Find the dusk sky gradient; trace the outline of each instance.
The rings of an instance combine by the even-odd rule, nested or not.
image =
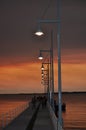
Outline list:
[[[37,20],[40,19],[57,19],[57,0],[4,0],[0,0],[0,93],[28,93],[43,92],[45,87],[41,85],[41,63],[38,59],[39,51],[41,49],[50,49],[50,44],[51,40],[50,33],[52,29],[54,34],[53,40],[54,46],[54,64],[55,92],[59,91],[58,90],[58,83],[57,70],[58,72],[57,63],[57,41],[56,37],[57,31],[57,24],[41,24],[43,31],[44,29],[45,35],[41,37],[40,38],[34,35],[34,34],[37,29]],[[66,92],[77,91],[86,91],[86,1],[84,0],[60,0],[62,1],[61,12],[61,46],[62,68],[62,91],[68,91]]]

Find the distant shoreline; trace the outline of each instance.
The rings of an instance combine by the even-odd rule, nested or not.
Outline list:
[[[0,94],[1,95],[43,95],[45,93],[10,93],[8,94]],[[86,93],[86,92],[82,91],[83,92],[62,92],[62,94],[75,94],[82,93]],[[58,92],[53,93],[56,94],[58,94]]]
[[[0,100],[7,100],[14,101],[12,100],[16,101],[14,100],[20,101],[24,100],[25,101],[29,101],[27,100],[32,99],[33,95],[39,96],[43,96],[48,94],[40,93],[19,93],[17,94],[0,94]],[[76,95],[77,94],[78,95],[83,94],[81,95],[86,95],[86,92],[62,92],[62,95]],[[54,93],[54,95],[58,95],[58,93]]]

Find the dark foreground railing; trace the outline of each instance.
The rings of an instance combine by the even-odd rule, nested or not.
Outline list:
[[[4,128],[9,124],[17,117],[24,111],[28,108],[29,104],[28,106],[28,102],[27,102],[24,104],[19,106],[12,110],[7,113],[1,115],[0,118],[0,130],[4,130],[2,129]]]
[[[59,129],[57,129],[59,124],[58,119],[55,114],[55,113],[52,108],[50,104],[48,103],[50,102],[47,102],[47,106],[50,114],[50,118],[51,118],[54,128],[54,130],[58,130]],[[62,126],[60,126],[61,129],[60,130],[64,130]]]

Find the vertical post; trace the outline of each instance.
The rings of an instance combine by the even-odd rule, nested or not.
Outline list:
[[[47,65],[48,69],[47,67],[48,73],[48,100],[50,104],[50,75],[49,71],[50,67],[49,69],[49,64]],[[49,61],[48,60],[48,62],[49,62]]]
[[[61,11],[61,0],[57,0],[57,19],[59,22],[57,24],[57,31],[58,29],[57,34],[58,49],[58,130],[62,130],[62,99],[61,86],[61,20],[60,22],[61,18],[61,13],[60,15]]]
[[[50,104],[52,107],[52,65],[51,60],[52,58],[51,53],[51,49],[50,51]]]
[[[51,31],[51,50],[50,48],[51,52],[51,70],[52,80],[51,78],[52,82],[51,80],[52,88],[52,97],[51,102],[53,110],[54,110],[54,72],[53,59],[53,31]]]

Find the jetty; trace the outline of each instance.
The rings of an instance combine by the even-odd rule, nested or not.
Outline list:
[[[24,111],[10,123],[6,126],[3,128],[1,129],[4,130],[57,130],[57,118],[54,113],[49,103],[47,101],[47,103],[46,107],[41,108],[43,107],[39,104],[41,103],[37,103],[36,106],[36,108],[32,108],[32,107],[30,104],[29,107],[27,107],[25,111]]]

